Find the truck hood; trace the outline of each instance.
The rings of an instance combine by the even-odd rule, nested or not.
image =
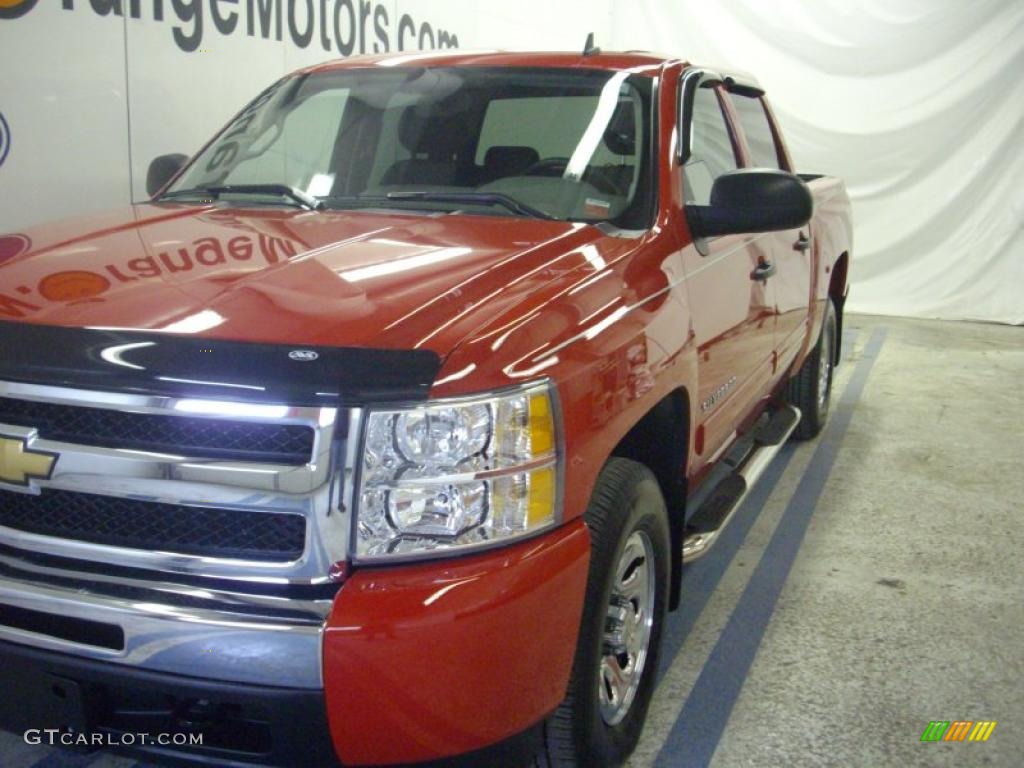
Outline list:
[[[144,204],[97,217],[67,221],[0,238],[0,319],[44,325],[146,330],[231,340],[399,349],[429,349],[444,357],[470,329],[483,322],[484,304],[500,299],[506,307],[512,292],[526,293],[539,280],[548,281],[578,266],[580,249],[600,235],[595,228],[580,224],[508,217],[373,211],[319,212]]]

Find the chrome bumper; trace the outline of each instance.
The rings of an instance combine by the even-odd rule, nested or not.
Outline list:
[[[0,604],[60,617],[61,621],[80,619],[121,628],[125,646],[118,651],[0,624],[0,639],[87,658],[149,670],[231,682],[318,689],[323,687],[321,656],[322,612],[330,606],[309,605],[305,619],[292,609],[286,616],[269,609],[264,614],[236,614],[230,597],[207,592],[209,607],[175,605],[168,593],[152,590],[151,602],[136,596],[120,597],[82,590],[64,589],[0,576]]]

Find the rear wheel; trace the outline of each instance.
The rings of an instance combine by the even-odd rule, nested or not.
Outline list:
[[[792,436],[799,440],[806,440],[817,436],[823,428],[828,417],[833,377],[836,333],[837,325],[835,308],[830,298],[826,306],[826,311],[822,329],[815,347],[806,359],[798,373],[790,380],[788,387],[788,401],[801,410],[802,418]]]
[[[574,666],[566,699],[545,725],[545,750],[538,763],[553,768],[620,766],[637,745],[653,690],[667,601],[670,568],[668,517],[658,482],[648,468],[636,462],[613,457],[603,469],[585,518],[591,533],[591,558],[586,598]]]

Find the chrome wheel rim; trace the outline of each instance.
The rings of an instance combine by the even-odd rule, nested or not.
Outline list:
[[[823,336],[822,347],[820,351],[821,357],[821,362],[819,366],[818,397],[818,407],[819,413],[823,413],[828,400],[830,387],[832,366],[831,336],[827,326],[823,331]]]
[[[652,542],[644,531],[634,531],[628,538],[617,563],[609,603],[607,607],[598,685],[601,716],[607,725],[614,726],[620,723],[627,715],[637,694],[647,661],[653,622],[655,594],[655,567]]]

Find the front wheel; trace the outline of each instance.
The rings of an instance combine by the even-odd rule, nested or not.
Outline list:
[[[790,381],[788,387],[788,401],[801,410],[802,417],[793,434],[796,439],[803,440],[811,439],[819,434],[827,421],[832,386],[837,325],[835,308],[830,298],[827,302],[824,321],[818,342],[797,373]]]
[[[538,763],[546,768],[619,766],[630,754],[638,742],[654,686],[667,601],[670,568],[669,549],[670,538],[666,508],[658,483],[649,469],[636,462],[613,457],[602,471],[585,518],[591,533],[591,558],[586,598],[574,666],[566,698],[545,726],[545,750]]]

